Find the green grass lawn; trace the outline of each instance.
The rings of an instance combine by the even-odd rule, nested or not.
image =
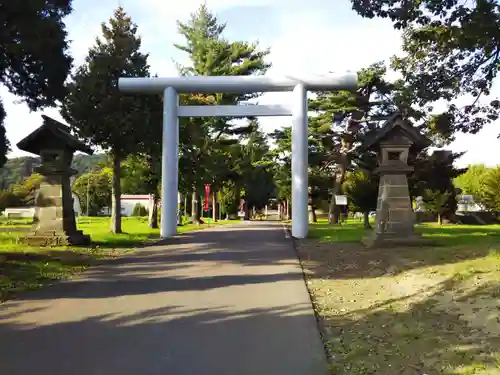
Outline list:
[[[434,241],[432,247],[366,249],[359,242],[366,233],[361,223],[352,221],[342,226],[331,226],[321,221],[310,226],[310,239],[299,241],[297,246],[315,308],[321,322],[331,361],[331,373],[336,375],[353,374],[395,374],[500,375],[500,225],[478,226],[422,224],[415,229]]]
[[[119,256],[151,241],[159,239],[160,234],[159,229],[152,229],[148,227],[147,218],[127,217],[122,218],[122,234],[110,234],[110,218],[98,217],[80,217],[77,221],[78,228],[92,237],[92,245],[88,247],[36,247],[18,243],[18,237],[22,236],[23,232],[31,228],[30,220],[24,219],[0,219],[0,301],[5,300],[15,294],[23,291],[37,289],[58,280],[67,278],[103,260]],[[189,224],[178,227],[178,232],[182,233],[194,230],[203,229],[217,225],[234,224],[240,221],[235,220],[229,221],[221,220],[216,223],[197,225]]]

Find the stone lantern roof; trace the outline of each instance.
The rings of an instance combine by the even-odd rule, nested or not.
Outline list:
[[[40,155],[42,151],[47,149],[56,150],[80,151],[91,155],[93,152],[91,148],[71,134],[69,127],[45,115],[42,114],[43,124],[38,128],[19,142],[17,143],[17,147],[21,150],[35,154]]]

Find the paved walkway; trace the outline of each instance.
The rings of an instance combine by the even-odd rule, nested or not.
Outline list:
[[[145,248],[132,256],[116,260],[112,264],[92,269],[74,279],[34,293],[25,294],[23,299],[0,305],[0,374],[11,375],[262,375],[327,375],[327,365],[312,309],[296,256],[279,225],[253,223],[192,233],[170,240],[169,244]]]

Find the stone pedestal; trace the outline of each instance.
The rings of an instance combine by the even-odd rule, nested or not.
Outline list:
[[[369,237],[363,239],[363,244],[369,247],[378,247],[384,245],[390,245],[395,246],[404,245],[409,246],[414,245],[418,246],[423,244],[421,235],[414,232],[415,214],[412,208],[406,174],[387,174],[380,177],[376,216],[376,220],[373,231]]]
[[[35,202],[35,223],[32,229],[32,233],[27,235],[23,240],[24,242],[35,245],[46,246],[74,245],[88,245],[91,241],[89,235],[84,235],[82,231],[77,230],[70,184],[70,176],[74,174],[74,170],[58,171],[42,166],[35,170],[44,176],[44,180],[40,186]]]

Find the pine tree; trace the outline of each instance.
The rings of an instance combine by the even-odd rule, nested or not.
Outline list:
[[[271,65],[264,60],[270,50],[260,50],[258,44],[241,41],[231,42],[223,38],[223,32],[226,25],[219,22],[215,15],[203,4],[187,23],[178,22],[179,33],[185,38],[185,43],[174,45],[179,49],[189,54],[190,66],[179,67],[183,75],[202,75],[206,76],[221,75],[245,75],[264,74]],[[239,126],[233,123],[230,118],[192,118],[180,120],[180,168],[184,186],[189,186],[193,188],[193,201],[200,201],[199,192],[202,188],[204,183],[213,183],[215,189],[222,188],[222,180],[227,173],[226,156],[230,151],[230,145],[235,143],[235,137],[241,134],[247,133],[252,130],[245,126]],[[206,95],[186,95],[180,98],[183,104],[195,104],[199,105],[208,104],[231,105],[257,97],[259,94],[227,94],[215,93]],[[193,219],[199,221],[199,213],[197,207],[193,207]]]
[[[77,135],[93,144],[109,150],[113,158],[112,205],[112,219],[111,230],[115,233],[121,233],[120,175],[121,163],[128,155],[138,151],[142,140],[146,135],[148,127],[144,125],[148,118],[150,100],[146,96],[132,95],[125,95],[119,92],[117,86],[118,78],[122,76],[133,77],[149,77],[148,55],[140,52],[141,40],[137,33],[137,26],[120,6],[114,13],[108,24],[102,23],[102,38],[96,38],[95,46],[91,47],[83,65],[78,68],[67,88],[68,94],[63,103],[62,114]]]

